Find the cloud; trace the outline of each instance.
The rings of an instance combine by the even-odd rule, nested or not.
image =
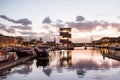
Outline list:
[[[67,27],[74,28],[75,28],[79,30],[80,31],[92,31],[94,28],[95,30],[95,28],[99,23],[97,21],[93,22],[88,21],[86,22],[69,22],[65,23],[69,26]]]
[[[69,26],[67,27],[74,28],[75,28],[80,31],[91,31],[95,30],[97,26],[99,26],[103,29],[107,29],[109,25],[110,26],[113,28],[116,28],[119,32],[120,30],[120,24],[118,23],[111,23],[103,21],[85,21],[83,22],[67,22],[65,23]]]
[[[15,33],[15,30],[12,28],[7,28],[6,25],[0,23],[0,29],[9,33]]]
[[[53,24],[50,25],[57,28],[61,28],[65,26],[65,24],[63,23],[55,23]]]
[[[120,16],[117,17],[120,19]]]
[[[120,24],[116,23],[110,23],[106,21],[86,21],[84,17],[82,16],[77,16],[75,21],[69,22],[64,22],[61,20],[59,20],[59,19],[53,22],[49,17],[46,17],[43,22],[43,23],[47,23],[47,25],[43,25],[43,28],[47,30],[49,31],[47,32],[52,32],[52,30],[51,30],[52,28],[54,33],[54,30],[59,30],[59,28],[63,28],[66,27],[67,24],[67,27],[74,28],[78,30],[79,31],[84,32],[91,31],[95,30],[97,26],[100,26],[101,28],[101,30],[106,29],[107,29],[108,26],[112,26],[112,28],[117,28],[118,31],[120,31],[120,27],[119,29]],[[50,23],[52,24],[49,24]]]
[[[26,18],[22,19],[20,19],[15,22],[17,23],[21,23],[21,24],[26,26],[30,24],[32,24],[32,22]]]
[[[76,21],[84,21],[86,19],[82,16],[77,16],[76,19]]]
[[[59,28],[54,25],[54,27],[51,23],[51,25],[43,25],[42,28],[45,32],[46,33],[53,34],[54,35],[58,33],[59,33]]]
[[[15,20],[10,18],[5,15],[0,15],[1,18],[7,20],[7,21],[19,24],[23,24],[22,25],[18,25],[8,26],[1,24],[0,25],[0,29],[7,32],[8,33],[14,33],[19,31],[16,31],[16,29],[22,30],[23,31],[28,30],[32,30],[32,27],[27,25],[32,24],[32,22],[26,18],[22,19]],[[27,34],[27,33],[26,32],[26,34]]]
[[[26,18],[22,19],[15,20],[10,18],[5,15],[0,15],[1,18],[9,21],[10,22],[21,24],[25,26],[29,26],[27,25],[32,24],[32,22]]]
[[[52,22],[49,16],[45,18],[42,23],[44,24],[44,23],[48,24]]]
[[[0,30],[5,31],[8,33],[12,33],[19,32],[15,30],[18,29],[23,31],[28,30],[32,30],[32,27],[30,26],[18,26],[20,25],[13,26],[9,26],[9,27],[5,25],[0,23]]]
[[[55,21],[51,21],[51,23],[49,24],[43,24],[42,28],[45,30],[45,34],[47,34],[50,36],[46,37],[50,39],[49,37],[54,35],[59,36],[59,28],[63,28],[65,27],[72,28],[72,34],[73,36],[77,36],[78,38],[73,37],[72,41],[75,42],[80,42],[78,41],[84,42],[85,40],[86,39],[89,43],[90,39],[89,36],[93,35],[92,34],[91,32],[96,33],[98,34],[93,34],[98,36],[95,36],[95,39],[100,39],[100,37],[103,37],[107,35],[111,35],[112,34],[113,36],[112,32],[109,33],[111,34],[105,34],[110,32],[104,32],[107,31],[112,31],[110,30],[112,29],[116,31],[116,33],[119,33],[120,31],[120,23],[114,23],[103,20],[101,21],[94,20],[96,21],[90,21],[84,20],[86,19],[82,16],[78,16],[77,15],[76,20],[67,22],[63,22],[63,21],[58,19]],[[83,36],[78,36],[78,35],[82,35]],[[86,34],[81,34],[84,33]],[[49,39],[44,39],[47,40]]]
[[[32,30],[32,27],[30,26],[22,26],[19,25],[15,26],[10,26],[13,28],[23,30]]]
[[[33,35],[31,36],[38,35],[36,34],[38,33],[29,31],[27,32],[20,32],[19,30],[19,34],[20,33],[23,35]]]
[[[10,28],[6,30],[8,33],[15,33],[15,30],[12,28]]]
[[[63,21],[58,19],[57,22],[58,22],[62,23]]]
[[[116,23],[110,23],[110,25],[114,28],[116,28],[119,33],[120,31],[120,24]]]
[[[51,24],[46,23],[48,24],[43,24],[42,29],[43,29],[47,32],[46,33],[54,34],[55,36],[55,34],[59,35],[56,33],[59,33],[59,28],[61,28],[65,26],[65,24],[62,20],[58,19],[55,21],[50,20],[51,22]]]

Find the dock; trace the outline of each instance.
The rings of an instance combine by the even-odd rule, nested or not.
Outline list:
[[[19,64],[21,64],[29,60],[34,58],[36,56],[35,55],[24,57],[16,60],[5,62],[7,63],[0,64],[0,71],[3,70],[4,70],[11,67],[15,66]]]

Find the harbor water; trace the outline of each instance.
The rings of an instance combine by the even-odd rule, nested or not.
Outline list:
[[[120,59],[119,61],[120,56],[120,52],[118,51],[110,51],[106,49],[101,50],[99,49],[87,48],[85,51],[85,49],[81,47],[82,48],[75,48],[75,50],[66,50],[50,51],[50,55],[49,57],[39,58],[34,59],[30,61],[23,63],[25,64],[18,65],[8,70],[3,70],[5,71],[0,72],[0,80],[120,80]],[[112,53],[114,57],[108,56],[106,55],[111,55]]]

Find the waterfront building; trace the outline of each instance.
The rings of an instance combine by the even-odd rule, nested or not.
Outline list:
[[[107,47],[120,45],[120,37],[104,37],[99,40],[98,40],[91,42],[95,44],[95,46],[100,47]]]
[[[71,28],[60,28],[60,44],[64,45],[65,46],[69,46],[71,43]]]
[[[25,40],[20,36],[18,37],[7,36],[0,34],[0,47],[11,46],[21,45]]]

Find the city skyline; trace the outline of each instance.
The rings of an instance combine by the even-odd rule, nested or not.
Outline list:
[[[12,36],[29,36],[33,38],[38,38],[42,37],[44,41],[53,40],[55,36],[58,42],[59,40],[59,28],[63,27],[67,27],[72,28],[72,42],[85,42],[85,41],[89,42],[91,38],[91,36],[96,40],[101,38],[102,37],[116,37],[120,36],[120,7],[119,9],[120,1],[118,0],[72,0],[68,1],[68,0],[24,0],[0,0],[0,34],[2,34]]]

